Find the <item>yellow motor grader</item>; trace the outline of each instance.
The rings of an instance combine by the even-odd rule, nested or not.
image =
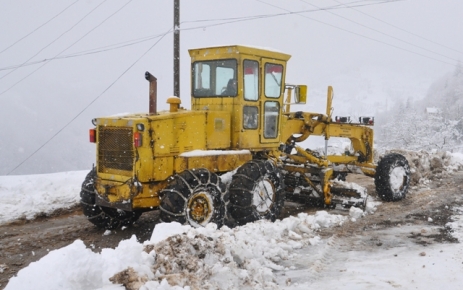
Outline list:
[[[300,111],[290,112],[293,104],[306,104],[307,86],[285,84],[286,68],[290,55],[272,50],[237,45],[190,49],[191,60],[191,110],[184,109],[178,97],[167,98],[170,110],[157,112],[157,80],[148,72],[144,75],[150,84],[149,112],[93,119],[94,128],[90,129],[90,141],[96,143],[96,166],[90,171],[82,185],[81,204],[84,213],[93,224],[109,230],[132,224],[145,211],[159,209],[162,222],[179,222],[197,227],[212,223],[231,226],[240,225],[262,219],[275,220],[279,215],[286,199],[304,201],[318,201],[328,207],[341,203],[348,206],[362,206],[366,197],[355,190],[342,186],[342,181],[348,173],[361,173],[375,178],[376,192],[385,201],[401,200],[407,193],[410,179],[410,170],[406,159],[398,154],[390,154],[383,157],[377,165],[373,162],[373,118],[365,117],[354,123],[347,117],[332,117],[333,89],[328,87],[326,114]],[[298,146],[310,136],[339,137],[351,139],[351,149],[340,155],[323,154]]]

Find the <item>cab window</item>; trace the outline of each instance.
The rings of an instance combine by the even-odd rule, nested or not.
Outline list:
[[[226,60],[202,61],[193,63],[192,74],[192,79],[193,88],[192,96],[197,97],[236,96],[237,94],[237,84],[236,80],[237,72],[237,61],[234,59],[228,59]]]
[[[246,129],[257,129],[258,125],[258,107],[256,106],[244,106],[243,109],[243,127]]]
[[[264,138],[276,138],[278,135],[278,129],[279,113],[280,109],[279,107],[279,103],[274,101],[265,102],[264,109]]]
[[[265,96],[269,98],[279,98],[281,94],[281,84],[283,72],[283,66],[278,64],[266,63],[265,66]]]
[[[243,64],[244,74],[244,100],[254,101],[258,100],[259,94],[259,63],[256,61],[248,60],[244,60],[244,66]]]

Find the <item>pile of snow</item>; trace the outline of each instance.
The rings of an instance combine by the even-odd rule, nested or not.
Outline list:
[[[48,174],[11,176],[0,176],[0,213],[0,225],[9,222],[20,219],[25,219],[30,220],[40,215],[46,214],[50,214],[57,210],[70,208],[78,204],[80,200],[80,195],[81,185],[88,171],[75,171],[73,172],[68,172]]]
[[[150,241],[139,243],[134,236],[128,240],[121,241],[116,249],[104,249],[99,253],[94,253],[79,240],[68,246],[51,252],[40,260],[21,270],[16,277],[11,278],[5,289],[151,289],[176,290],[185,289],[298,289],[320,288],[349,289],[365,288],[388,289],[395,287],[424,289],[437,287],[445,280],[451,286],[461,285],[463,278],[459,274],[463,269],[461,244],[436,244],[423,247],[410,241],[405,245],[402,240],[396,247],[375,247],[369,250],[355,250],[346,245],[340,246],[342,240],[334,236],[326,240],[318,235],[323,228],[335,227],[345,222],[345,217],[321,211],[313,215],[302,214],[273,223],[261,221],[232,229],[224,227],[218,231],[213,223],[204,228],[193,228],[175,223],[156,225]],[[456,237],[463,241],[463,208],[455,208],[455,215],[447,226],[452,228]],[[378,233],[383,241],[398,239],[397,234],[411,231],[406,226],[393,228]],[[350,218],[361,218],[360,212],[351,209]]]
[[[342,155],[348,152],[353,155],[353,151],[352,144],[350,140],[351,139],[344,138],[334,137],[329,140],[329,143],[327,147],[319,147],[314,150],[321,156],[325,156],[325,152],[328,155]]]
[[[151,240],[142,244],[136,241],[135,235],[129,240],[121,241],[117,249],[103,249],[101,253],[94,253],[79,240],[68,246],[51,252],[40,260],[19,271],[17,277],[13,277],[5,289],[126,289],[186,289],[279,289],[274,271],[286,269],[278,263],[294,257],[294,250],[316,245],[321,239],[317,233],[321,229],[340,225],[346,220],[345,216],[329,214],[325,211],[320,211],[313,215],[301,213],[296,217],[289,217],[277,222],[260,221],[232,229],[225,226],[218,230],[213,223],[204,228],[193,228],[175,223],[156,225]],[[125,285],[118,287],[110,282]],[[36,277],[47,277],[47,279],[36,279]]]

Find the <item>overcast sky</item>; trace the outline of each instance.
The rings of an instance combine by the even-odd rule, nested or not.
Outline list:
[[[144,78],[144,72],[148,70],[158,78],[159,108],[166,109],[165,99],[173,93],[173,47],[173,0],[40,0],[0,0],[0,112],[3,125],[0,130],[0,175],[40,173],[72,170],[89,169],[94,161],[94,144],[88,143],[88,129],[92,127],[90,120],[95,117],[127,112],[146,112],[148,108],[148,83]],[[327,0],[282,1],[272,0],[193,0],[181,2],[181,96],[184,106],[189,107],[190,67],[188,49],[227,44],[240,44],[272,48],[292,55],[288,68],[287,82],[309,85],[309,109],[317,109],[324,107],[324,92],[327,85],[333,85],[339,99],[345,103],[355,99],[348,94],[362,94],[382,105],[388,93],[399,99],[406,96],[417,98],[422,97],[431,83],[446,73],[451,72],[458,60],[463,60],[463,0],[413,0],[395,1]]]

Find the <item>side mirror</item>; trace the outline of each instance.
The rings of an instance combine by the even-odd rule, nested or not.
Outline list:
[[[305,85],[297,85],[295,88],[295,103],[300,104],[306,104],[307,96],[307,86]]]

